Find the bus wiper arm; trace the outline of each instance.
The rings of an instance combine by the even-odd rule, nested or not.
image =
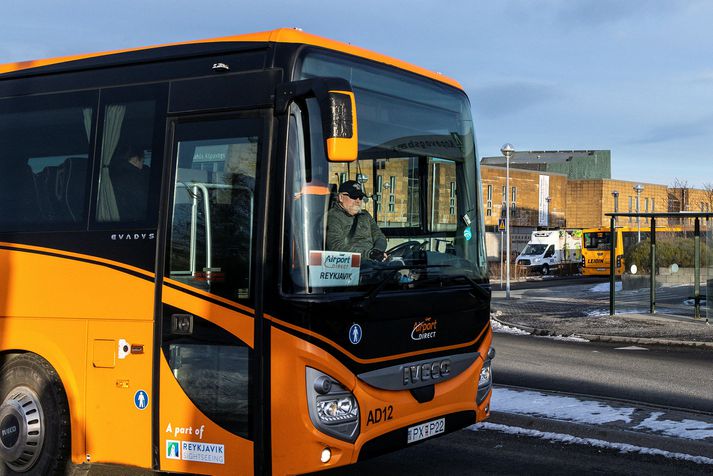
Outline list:
[[[490,288],[482,285],[474,280],[469,276],[463,274],[462,277],[466,279],[471,285],[476,294],[477,294],[483,299],[490,300],[492,292]]]
[[[465,279],[479,297],[485,300],[490,300],[491,296],[491,290],[487,287],[477,282],[470,277],[464,274],[460,274],[456,275],[442,275],[423,281],[425,280],[416,281],[417,284],[439,283],[443,284],[454,279],[461,278]]]
[[[391,268],[384,271],[385,273],[384,279],[363,295],[354,299],[355,305],[362,309],[368,308],[374,299],[381,291],[387,283],[392,282],[394,277],[403,270],[438,268],[444,268],[448,265],[402,265],[395,268]],[[418,282],[418,280],[412,282]]]
[[[409,269],[406,267],[399,267],[392,270],[386,271],[386,276],[376,285],[371,289],[364,294],[355,299],[355,305],[361,309],[365,309],[369,307],[371,303],[376,296],[395,275],[403,269]]]

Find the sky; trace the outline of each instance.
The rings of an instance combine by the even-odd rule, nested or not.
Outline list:
[[[612,179],[671,185],[676,181],[698,188],[713,184],[713,33],[713,2],[706,0],[479,0],[361,0],[353,2],[293,0],[103,0],[72,0],[7,0],[3,3],[0,63],[136,47],[292,27],[389,55],[447,75],[461,82],[471,101],[479,156],[497,156],[502,145],[510,142],[516,150],[574,150],[607,149],[612,152]]]

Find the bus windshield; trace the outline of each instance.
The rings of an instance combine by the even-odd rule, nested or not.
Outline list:
[[[303,59],[301,80],[318,76],[344,77],[351,82],[356,97],[359,141],[359,159],[352,163],[331,163],[325,158],[319,110],[310,100],[292,107],[288,135],[288,171],[286,200],[285,287],[294,293],[326,293],[338,291],[409,288],[425,286],[443,286],[450,283],[476,286],[486,278],[483,225],[477,187],[478,175],[473,128],[468,100],[464,94],[456,89],[389,69],[316,54]],[[343,189],[350,184],[361,192],[350,203],[357,202],[359,212],[346,212]],[[343,242],[351,243],[362,240],[358,245],[336,245],[332,235],[340,235]],[[364,230],[374,238],[373,242],[365,241]]]
[[[592,250],[610,250],[610,232],[584,232],[584,245],[585,249]]]

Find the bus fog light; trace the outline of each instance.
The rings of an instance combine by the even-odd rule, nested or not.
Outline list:
[[[314,388],[316,392],[323,395],[329,393],[332,387],[332,381],[329,377],[325,376],[321,376],[314,380]]]
[[[327,447],[322,450],[321,455],[320,461],[323,463],[328,463],[331,459],[331,449]]]

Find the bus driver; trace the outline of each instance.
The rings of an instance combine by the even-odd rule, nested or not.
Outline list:
[[[387,256],[385,252],[387,241],[385,236],[376,223],[374,219],[367,211],[362,209],[362,200],[364,195],[361,184],[351,179],[342,183],[338,190],[337,201],[328,213],[327,228],[327,249],[333,251],[359,252],[362,258],[383,261]]]

